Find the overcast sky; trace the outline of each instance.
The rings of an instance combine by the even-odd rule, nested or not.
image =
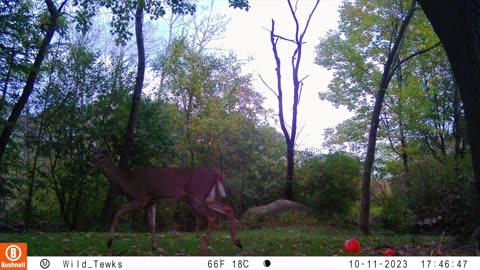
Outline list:
[[[232,49],[241,60],[252,56],[254,60],[247,64],[246,71],[251,72],[256,80],[254,84],[256,90],[261,92],[267,98],[266,106],[278,112],[276,98],[272,92],[262,83],[257,75],[261,75],[274,89],[275,85],[275,63],[267,29],[271,28],[271,19],[275,20],[275,33],[292,39],[295,25],[286,0],[250,0],[251,10],[246,12],[225,7],[225,12],[231,16],[231,21],[225,34],[225,39],[221,42],[226,49]],[[319,43],[319,38],[329,30],[337,28],[339,17],[338,10],[341,0],[321,0],[312,19],[305,38],[300,74],[300,78],[309,75],[305,82],[301,101],[299,107],[299,123],[303,129],[298,140],[300,148],[316,147],[320,148],[323,141],[323,132],[325,128],[332,127],[351,116],[347,109],[337,109],[328,102],[318,99],[318,91],[326,91],[333,74],[314,63],[315,53],[314,47]],[[284,91],[288,93],[292,85],[290,63],[293,47],[284,42],[279,51],[282,58],[282,72]],[[315,0],[298,0],[298,15],[301,29],[305,26],[306,19],[314,4]],[[287,100],[284,106],[290,109],[285,112],[291,114],[291,101]]]

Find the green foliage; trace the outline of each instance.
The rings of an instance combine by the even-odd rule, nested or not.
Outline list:
[[[382,209],[382,219],[386,228],[401,230],[415,223],[414,217],[421,219],[442,216],[445,228],[465,230],[477,221],[467,222],[475,219],[471,199],[471,171],[464,167],[466,146],[464,135],[466,131],[462,107],[445,52],[438,44],[438,38],[433,31],[424,13],[419,9],[415,13],[407,28],[398,58],[394,60],[396,70],[392,75],[382,108],[378,133],[374,177],[388,180],[392,192],[373,204]],[[345,106],[356,114],[352,118],[325,132],[326,138],[325,147],[332,151],[347,149],[362,157],[365,150],[373,104],[382,76],[384,66],[409,5],[412,1],[378,1],[356,0],[343,2],[340,11],[340,20],[338,29],[329,32],[316,48],[316,63],[333,71],[334,77],[330,83],[328,91],[320,93],[320,98],[331,102],[336,106]]]
[[[381,211],[380,215],[382,224],[385,229],[391,230],[397,232],[408,232],[412,227],[415,221],[413,213],[408,206],[407,199],[401,196],[389,195],[384,194],[380,199]]]
[[[328,91],[320,93],[320,98],[331,102],[336,106],[344,106],[356,113],[354,117],[338,125],[327,133],[328,138],[325,144],[330,150],[341,149],[348,145],[354,153],[361,154],[365,150],[367,135],[364,131],[369,127],[374,98],[380,84],[384,65],[392,46],[401,21],[407,9],[408,1],[372,1],[358,0],[344,2],[340,10],[340,21],[338,30],[329,32],[316,48],[317,54],[316,63],[334,72],[334,79],[330,82]],[[405,151],[405,145],[413,142],[427,145],[435,150],[445,151],[445,145],[438,145],[438,140],[449,139],[453,131],[451,127],[462,121],[459,116],[454,114],[455,107],[459,107],[455,97],[457,89],[450,83],[453,81],[451,71],[447,69],[448,61],[444,52],[440,47],[418,54],[423,50],[431,48],[438,43],[438,39],[432,30],[424,14],[418,9],[409,25],[399,54],[398,68],[393,74],[382,111],[378,137],[378,141],[389,145],[392,149],[378,158],[386,158],[393,155],[400,157]],[[411,150],[406,148],[407,154]]]
[[[347,215],[357,200],[359,199],[360,189],[361,164],[359,160],[344,152],[338,152],[331,154],[311,157],[301,162],[297,171],[297,177],[301,196],[309,206],[328,216],[341,215]]]
[[[420,221],[426,218],[441,217],[441,226],[449,232],[463,234],[471,232],[479,221],[478,215],[471,211],[475,204],[475,200],[470,159],[466,158],[462,160],[446,162],[441,163],[433,159],[424,159],[423,161],[414,163],[411,166],[412,170],[411,175],[412,186],[406,188],[408,206]]]
[[[202,166],[216,168],[226,174],[226,183],[236,212],[243,212],[250,206],[270,202],[279,197],[281,186],[281,170],[284,145],[281,135],[266,123],[270,112],[263,108],[262,103],[264,98],[253,89],[251,75],[242,75],[241,65],[234,55],[213,55],[199,51],[185,37],[173,41],[166,54],[157,61],[154,67],[165,79],[159,90],[160,95],[168,102],[173,104],[176,141],[177,162],[178,166]]]

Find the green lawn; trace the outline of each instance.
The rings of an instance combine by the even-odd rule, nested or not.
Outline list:
[[[442,244],[448,240],[439,236],[424,237],[408,235],[398,235],[388,232],[375,232],[370,236],[360,236],[355,229],[341,229],[333,227],[304,227],[296,226],[270,229],[244,230],[238,233],[244,247],[243,251],[234,246],[227,231],[214,231],[210,241],[211,253],[205,254],[198,250],[198,245],[203,236],[204,232],[190,233],[157,233],[159,249],[153,251],[150,249],[151,241],[148,233],[118,233],[115,238],[111,250],[106,247],[106,233],[81,232],[77,233],[0,233],[0,242],[28,242],[28,255],[37,256],[78,256],[95,255],[140,256],[180,255],[253,256],[268,256],[272,255],[289,256],[308,255],[306,256],[346,255],[342,250],[344,241],[355,237],[360,241],[362,248],[360,255],[381,255],[384,248],[393,248],[397,255],[438,255],[439,251],[444,255],[456,255],[451,251],[445,250]]]

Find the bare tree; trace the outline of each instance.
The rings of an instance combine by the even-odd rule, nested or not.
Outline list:
[[[298,134],[297,123],[298,107],[301,97],[303,82],[308,76],[299,79],[299,72],[301,64],[302,52],[302,47],[304,43],[304,38],[313,15],[320,1],[316,0],[314,6],[309,14],[308,19],[302,31],[297,16],[297,8],[298,0],[293,7],[290,0],[287,1],[290,9],[291,14],[295,23],[295,35],[293,39],[284,37],[275,33],[275,22],[273,18],[270,31],[270,39],[276,64],[277,85],[276,90],[272,88],[260,77],[265,84],[276,96],[278,100],[278,106],[279,110],[278,114],[281,127],[285,140],[287,148],[286,159],[287,157],[287,173],[285,191],[285,199],[292,199],[293,195],[294,167],[295,143]],[[281,74],[281,61],[279,56],[277,44],[280,39],[294,44],[295,48],[292,54],[291,59],[293,90],[292,118],[290,126],[286,122],[284,112],[284,95]]]

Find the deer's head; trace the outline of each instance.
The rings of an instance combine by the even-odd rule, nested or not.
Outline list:
[[[114,163],[108,151],[101,149],[93,145],[90,145],[90,150],[92,157],[88,164],[93,167],[101,169],[114,165]]]

